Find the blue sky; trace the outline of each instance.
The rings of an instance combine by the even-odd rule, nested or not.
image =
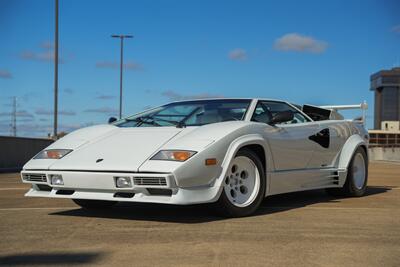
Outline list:
[[[224,96],[229,97],[259,97],[283,99],[302,104],[354,104],[366,100],[370,104],[368,126],[372,127],[373,95],[369,90],[369,75],[377,71],[400,65],[400,2],[395,0],[347,1],[224,1],[96,1],[60,0],[60,57],[62,61],[59,68],[60,108],[60,130],[70,131],[83,126],[107,122],[109,115],[116,115],[118,107],[119,73],[119,40],[110,38],[110,34],[121,33],[132,34],[136,37],[125,42],[124,115],[131,114],[150,106],[160,105],[169,101],[194,97]],[[44,136],[52,130],[53,86],[52,43],[54,35],[54,0],[0,0],[0,135],[10,135],[10,116],[12,97],[18,97],[18,134],[26,136]]]

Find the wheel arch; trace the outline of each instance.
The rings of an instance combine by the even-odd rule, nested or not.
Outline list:
[[[350,137],[345,143],[340,154],[339,162],[338,167],[339,169],[343,169],[347,170],[347,169],[354,154],[356,150],[360,147],[365,150],[367,157],[367,161],[368,159],[368,145],[364,139],[359,135],[356,134],[351,136]]]
[[[227,151],[224,159],[221,165],[223,169],[221,175],[220,183],[222,183],[223,179],[226,173],[231,162],[239,150],[246,148],[251,150],[260,157],[260,159],[263,165],[266,182],[266,195],[269,190],[269,181],[268,177],[272,167],[272,156],[268,145],[264,138],[260,135],[256,134],[251,134],[249,135],[242,136],[234,140],[230,145]]]
[[[266,172],[266,160],[265,149],[262,145],[258,144],[246,144],[248,145],[241,146],[237,152],[238,152],[243,149],[247,149],[250,150],[256,154],[260,160],[262,164],[264,172]]]

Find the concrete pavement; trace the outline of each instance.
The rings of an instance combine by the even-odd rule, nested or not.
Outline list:
[[[32,198],[22,197],[28,187],[20,182],[18,174],[0,174],[0,266],[31,265],[88,265],[121,266],[400,266],[400,165],[385,163],[371,163],[368,194],[360,198],[336,199],[328,196],[321,190],[281,195],[267,198],[256,216],[236,219],[226,219],[215,217],[203,206],[175,206],[132,204],[122,204],[108,211],[91,212],[80,209],[71,200]]]

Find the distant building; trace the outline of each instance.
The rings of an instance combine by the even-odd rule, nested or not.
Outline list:
[[[375,95],[374,122],[374,129],[382,129],[382,125],[386,125],[387,122],[394,121],[400,121],[400,67],[397,67],[390,70],[382,70],[370,76],[371,85],[370,90],[374,91]],[[384,124],[381,122],[385,122]]]

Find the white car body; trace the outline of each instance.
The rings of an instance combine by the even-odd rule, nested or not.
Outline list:
[[[323,188],[342,187],[345,182],[349,164],[353,154],[357,148],[362,147],[367,151],[368,141],[368,133],[360,122],[340,119],[332,120],[313,121],[297,107],[287,103],[311,120],[304,123],[270,125],[263,123],[250,121],[259,99],[251,99],[250,105],[243,121],[231,121],[178,128],[174,126],[166,127],[120,128],[113,125],[101,125],[84,128],[71,133],[50,145],[47,149],[72,149],[71,153],[60,159],[33,159],[26,163],[21,173],[23,182],[32,184],[32,188],[25,195],[32,197],[40,197],[124,201],[175,204],[181,205],[216,202],[222,191],[224,178],[232,160],[239,149],[246,147],[253,149],[257,152],[265,167],[266,185],[265,196],[290,192]],[[160,150],[188,150],[198,152],[193,156],[184,162],[149,159]],[[329,146],[325,147],[309,138],[318,135],[325,129],[329,129]],[[132,181],[132,188],[116,188],[116,177],[129,177]],[[62,176],[64,185],[52,185],[49,177],[54,174]],[[205,165],[205,159],[216,159],[217,165]],[[134,193],[129,195],[117,194],[121,192]]]

